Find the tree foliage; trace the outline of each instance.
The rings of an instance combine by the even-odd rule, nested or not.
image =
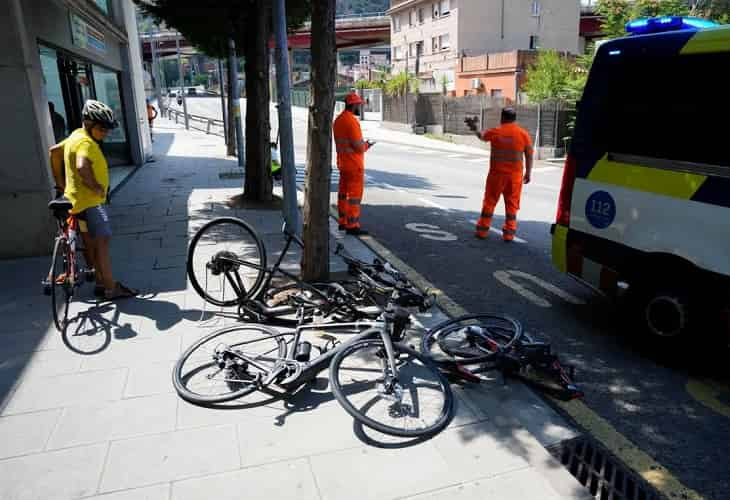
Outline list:
[[[255,4],[254,0],[134,0],[144,15],[152,17],[157,24],[163,24],[182,33],[185,39],[205,54],[214,57],[226,57],[228,39],[233,38],[236,43],[238,55],[243,55],[246,41],[246,31],[250,28]],[[300,26],[308,19],[311,7],[311,0],[286,0],[288,28],[292,30]]]
[[[625,36],[625,24],[638,18],[671,15],[692,15],[709,19],[722,23],[730,23],[730,0],[697,0],[692,7],[686,0],[598,0],[595,11],[602,17],[602,31],[607,38],[615,38]]]
[[[395,96],[402,96],[409,92],[414,93],[418,92],[419,88],[419,82],[415,75],[406,72],[402,72],[394,76],[393,76],[385,82],[385,91],[388,95]]]
[[[383,12],[389,9],[389,0],[337,0],[336,5],[336,9],[337,15],[344,15]]]
[[[527,78],[523,88],[532,102],[540,102],[551,99],[557,99],[563,97],[564,93],[572,74],[572,68],[570,62],[564,57],[553,50],[541,50],[535,62],[528,69]]]

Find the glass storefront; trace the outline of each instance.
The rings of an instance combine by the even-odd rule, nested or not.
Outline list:
[[[60,141],[73,130],[82,126],[81,111],[86,100],[95,99],[102,101],[112,108],[120,126],[109,135],[102,145],[102,149],[110,166],[131,164],[131,160],[119,83],[119,73],[85,61],[65,52],[43,45],[39,45],[43,79],[56,141]]]

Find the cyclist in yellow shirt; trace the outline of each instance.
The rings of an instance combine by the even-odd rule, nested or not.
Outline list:
[[[104,103],[93,100],[87,100],[82,111],[83,127],[72,132],[68,138],[51,148],[51,157],[63,151],[65,182],[63,194],[72,204],[71,213],[77,217],[86,248],[85,256],[89,266],[95,268],[96,280],[95,295],[109,299],[115,299],[135,296],[138,292],[127,287],[113,279],[110,255],[110,241],[112,233],[109,217],[104,207],[109,186],[109,176],[108,165],[99,145],[106,137],[110,131],[118,126],[111,109]]]

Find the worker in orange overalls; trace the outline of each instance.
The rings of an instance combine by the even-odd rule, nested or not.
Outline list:
[[[531,139],[527,131],[516,124],[516,113],[513,108],[503,108],[501,115],[501,126],[481,132],[476,129],[475,119],[465,121],[481,140],[491,143],[490,167],[486,183],[481,215],[477,223],[475,236],[480,239],[487,238],[495,207],[501,194],[503,196],[506,210],[505,221],[502,231],[504,242],[510,242],[514,240],[517,228],[517,214],[520,204],[522,185],[530,183],[533,164],[533,148]],[[523,155],[525,161],[523,167]]]
[[[346,109],[335,119],[333,131],[337,155],[337,164],[340,174],[338,197],[339,230],[346,230],[347,234],[356,235],[364,235],[369,233],[360,227],[360,221],[361,205],[364,188],[364,154],[374,143],[363,139],[360,123],[355,116],[363,102],[360,96],[354,91],[345,97]]]

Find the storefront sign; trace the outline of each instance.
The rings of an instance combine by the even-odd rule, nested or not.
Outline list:
[[[74,13],[70,13],[70,19],[73,44],[81,48],[97,52],[102,54],[106,52],[105,35],[92,26],[79,16]]]

